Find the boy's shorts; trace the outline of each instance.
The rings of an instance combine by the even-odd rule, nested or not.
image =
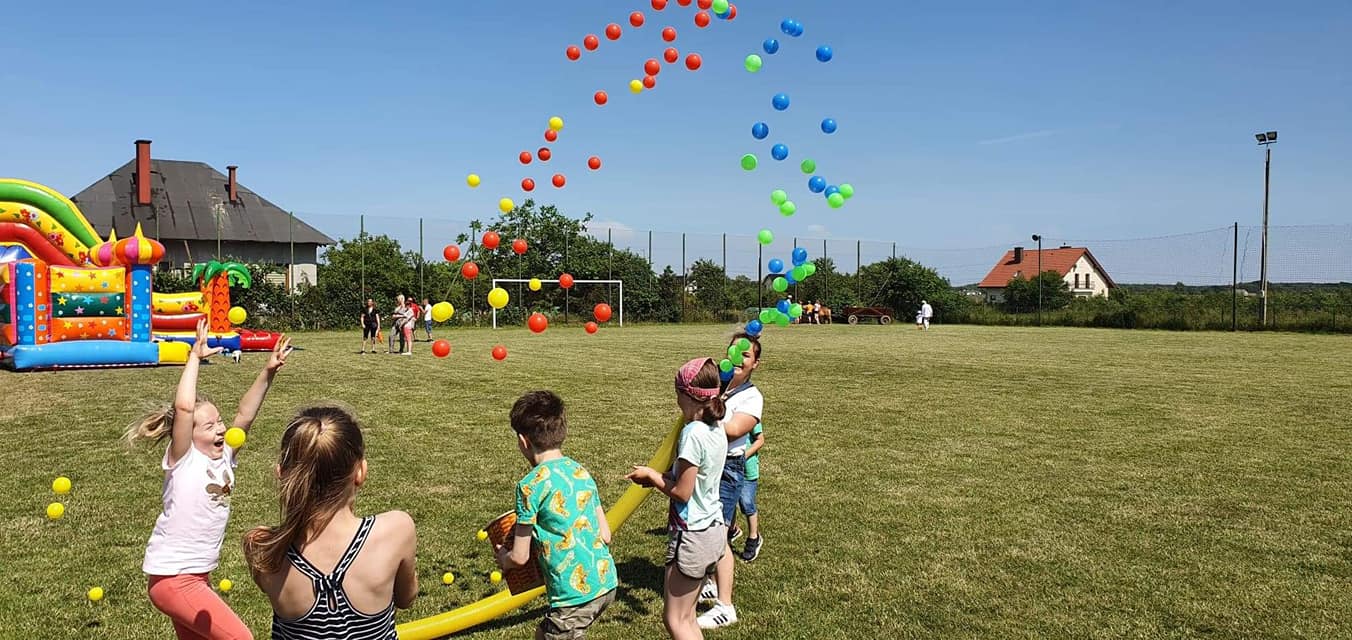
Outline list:
[[[735,521],[739,497],[745,473],[745,457],[741,455],[726,457],[722,474],[720,478],[720,500],[724,521],[730,524]]]
[[[613,589],[601,596],[577,606],[552,608],[548,610],[539,625],[540,635],[547,640],[572,640],[584,638],[586,630],[592,625],[603,611],[615,600],[617,590]]]
[[[757,515],[756,497],[758,486],[758,479],[744,479],[742,483],[738,501],[742,513],[747,516]]]
[[[692,579],[702,579],[713,574],[718,562],[727,548],[727,526],[721,523],[716,523],[703,530],[697,531],[675,531],[670,534],[665,563],[668,567],[674,564],[681,574]]]

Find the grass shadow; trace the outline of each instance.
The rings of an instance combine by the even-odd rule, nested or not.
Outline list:
[[[623,603],[627,609],[626,614],[614,617],[616,622],[631,623],[649,615],[650,611],[645,599],[638,597],[639,592],[647,591],[655,594],[660,602],[663,592],[664,568],[645,558],[635,558],[617,564],[617,574],[624,577],[617,590],[617,602]]]

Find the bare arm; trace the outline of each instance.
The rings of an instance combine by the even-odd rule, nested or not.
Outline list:
[[[744,413],[736,413],[724,424],[724,430],[729,440],[738,438],[751,432],[759,421],[759,417]]]
[[[670,497],[682,502],[688,502],[693,493],[697,478],[698,469],[688,461],[679,458],[672,474],[660,474],[649,467],[635,465],[633,471],[625,477],[642,486],[650,486]]]
[[[286,364],[286,359],[292,351],[290,338],[283,334],[277,341],[267,363],[252,385],[241,400],[238,411],[231,426],[237,427],[247,432],[251,427],[271,386],[277,371]]]
[[[174,402],[174,415],[171,433],[171,441],[168,452],[168,465],[173,466],[187,453],[192,444],[192,433],[195,421],[194,417],[197,395],[197,383],[201,359],[220,353],[222,348],[208,348],[207,321],[204,319],[198,322],[195,341],[181,375]]]
[[[397,608],[406,609],[412,605],[418,594],[418,579],[416,569],[416,554],[417,538],[415,524],[407,513],[397,511],[386,514],[394,519],[396,524],[401,529],[398,539],[402,548],[394,585],[393,602]]]
[[[598,530],[600,538],[607,545],[611,544],[612,534],[604,508],[598,504],[596,511],[596,517],[598,525]]]
[[[504,545],[499,548],[497,553],[499,566],[504,569],[511,569],[523,566],[530,560],[531,543],[533,535],[533,526],[526,524],[517,524],[513,530],[513,535],[510,547]]]
[[[749,458],[754,455],[763,447],[765,440],[763,432],[756,435],[754,440],[745,453],[745,456]]]

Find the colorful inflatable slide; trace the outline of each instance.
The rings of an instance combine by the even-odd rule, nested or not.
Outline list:
[[[247,269],[237,264],[212,262],[193,269],[201,290],[187,293],[161,294],[152,293],[152,268],[164,256],[164,245],[143,236],[139,224],[131,238],[102,240],[73,202],[48,187],[22,180],[0,179],[0,365],[17,370],[170,364],[185,362],[198,320],[207,318],[211,333],[210,344],[230,350],[271,350],[278,334],[233,329],[229,320],[229,286],[251,286]]]

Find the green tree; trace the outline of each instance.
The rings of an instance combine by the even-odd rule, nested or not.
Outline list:
[[[730,300],[728,294],[728,279],[722,267],[710,259],[699,259],[692,264],[688,273],[689,285],[693,292],[693,297],[701,309],[717,318],[730,309]]]
[[[939,317],[958,305],[957,296],[948,281],[932,269],[906,258],[890,258],[879,262],[862,266],[856,278],[860,301],[864,305],[885,305],[903,317],[911,316],[920,306],[922,300],[929,302]]]
[[[1060,273],[1053,271],[1043,271],[1036,279],[1030,280],[1020,276],[1011,279],[1005,288],[1003,306],[1006,311],[1012,313],[1023,313],[1034,312],[1038,309],[1039,279],[1041,283],[1041,291],[1042,307],[1044,311],[1064,308],[1069,305],[1074,298]]]

